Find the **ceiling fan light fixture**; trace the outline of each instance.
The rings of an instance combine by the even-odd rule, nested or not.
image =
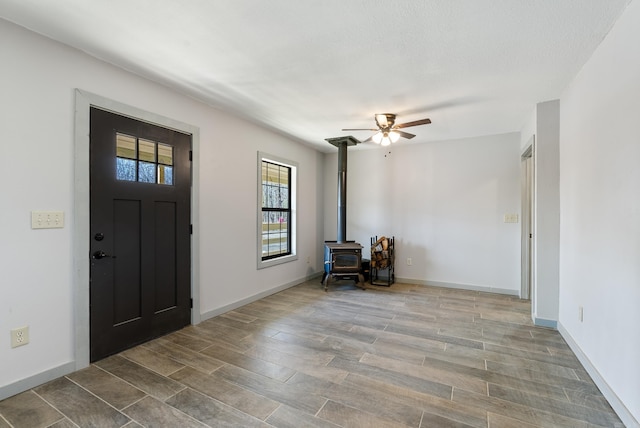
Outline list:
[[[376,114],[375,117],[376,122],[378,126],[384,128],[388,126],[388,119],[387,114]]]
[[[383,146],[388,146],[393,143],[396,143],[400,138],[411,139],[417,136],[399,129],[416,126],[430,124],[431,120],[427,118],[399,124],[395,124],[396,115],[391,113],[385,113],[383,114],[377,114],[374,116],[377,127],[372,129],[368,128],[350,128],[342,129],[342,131],[377,131],[375,134],[368,138],[365,142],[372,141]]]

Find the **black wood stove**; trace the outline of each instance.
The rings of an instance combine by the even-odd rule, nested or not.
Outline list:
[[[347,161],[347,146],[354,146],[361,142],[351,136],[326,139],[326,141],[338,148],[338,196],[337,241],[324,241],[324,272],[322,280],[326,292],[331,279],[350,279],[355,281],[357,285],[364,289],[365,285],[364,277],[362,273],[362,245],[353,241],[346,241],[346,203]]]

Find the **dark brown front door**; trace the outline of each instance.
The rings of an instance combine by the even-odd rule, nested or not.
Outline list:
[[[153,338],[181,328],[190,323],[190,252],[191,136],[183,133],[91,107],[90,134],[90,258],[90,359],[94,361]]]

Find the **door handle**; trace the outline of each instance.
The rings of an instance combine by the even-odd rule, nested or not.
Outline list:
[[[100,250],[93,253],[92,257],[93,259],[112,258],[116,258],[116,256],[112,256],[107,254],[103,251]]]

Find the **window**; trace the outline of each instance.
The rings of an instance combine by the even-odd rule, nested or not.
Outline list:
[[[116,133],[116,178],[119,180],[173,185],[173,147],[168,145],[147,140],[124,134]]]
[[[258,268],[265,267],[297,259],[295,251],[295,219],[296,181],[297,165],[293,162],[280,159],[263,153],[258,153],[258,197],[259,201],[258,220]]]

